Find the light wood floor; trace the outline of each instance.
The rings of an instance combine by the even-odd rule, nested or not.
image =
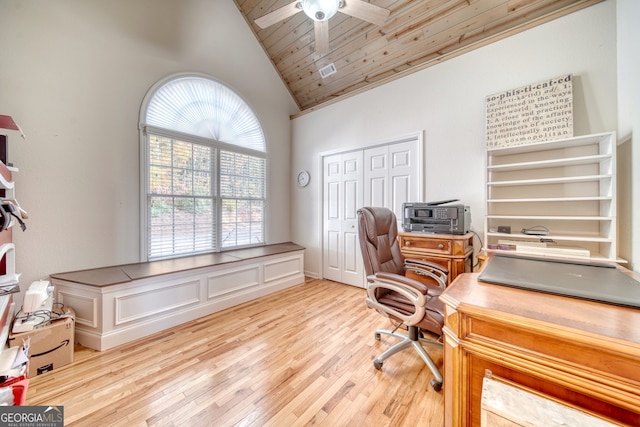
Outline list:
[[[383,335],[380,342],[374,340],[373,332],[376,328],[389,327],[387,320],[365,306],[365,290],[327,281],[309,279],[303,284],[104,352],[77,347],[74,363],[31,379],[27,397],[27,405],[63,405],[66,426],[293,426],[310,425],[333,426],[443,426],[443,392],[436,392],[429,386],[432,375],[413,350],[408,349],[388,359],[380,372],[372,367],[372,359],[396,341]],[[442,351],[428,348],[437,363],[442,367]]]

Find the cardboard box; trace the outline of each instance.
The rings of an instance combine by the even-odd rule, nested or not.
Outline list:
[[[73,362],[74,354],[74,319],[75,315],[73,312],[71,317],[55,320],[48,325],[36,328],[31,331],[20,333],[10,333],[8,341],[9,347],[13,347],[22,345],[23,341],[31,336],[30,351],[29,377],[33,377],[60,367],[64,366]]]

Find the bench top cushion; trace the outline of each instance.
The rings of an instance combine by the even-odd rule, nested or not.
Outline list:
[[[239,249],[222,252],[203,254],[163,260],[136,263],[51,274],[49,278],[100,287],[129,282],[140,279],[194,269],[230,263],[284,253],[305,250],[302,246],[289,242]]]

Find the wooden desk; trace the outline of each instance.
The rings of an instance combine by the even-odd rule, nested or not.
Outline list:
[[[444,386],[446,426],[480,426],[480,409],[482,380],[488,368],[493,374],[546,396],[601,416],[631,425],[640,425],[640,310],[552,295],[478,282],[478,272],[459,275],[440,297],[445,304]]]
[[[469,233],[462,235],[440,234],[435,234],[415,232],[399,232],[398,236],[401,252],[405,258],[411,258],[427,260],[444,266],[449,270],[449,284],[460,274],[466,272],[471,272],[473,268],[473,233]],[[411,276],[410,272],[406,275]]]

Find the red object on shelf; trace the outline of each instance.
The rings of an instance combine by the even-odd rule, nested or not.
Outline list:
[[[15,130],[20,132],[22,138],[25,139],[25,135],[20,127],[11,116],[5,115],[0,115],[0,129],[4,129]]]
[[[4,115],[0,115],[0,128],[15,130],[21,131],[20,127],[19,127],[11,116]]]
[[[23,406],[25,405],[29,381],[28,377],[22,380],[15,383],[11,385],[14,398],[14,406]]]
[[[0,388],[11,387],[14,398],[14,406],[24,406],[26,401],[29,379],[26,374],[16,378],[10,379],[0,384]]]

